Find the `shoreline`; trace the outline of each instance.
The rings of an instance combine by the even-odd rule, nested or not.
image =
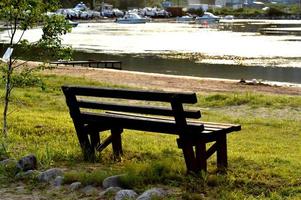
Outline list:
[[[79,66],[74,67],[58,66],[51,70],[46,70],[41,73],[46,74],[51,74],[63,76],[79,77],[114,85],[133,87],[138,87],[144,89],[156,90],[179,91],[202,92],[207,92],[211,93],[218,92],[229,92],[233,93],[242,92],[255,92],[271,94],[297,95],[301,95],[301,84],[289,84],[285,83],[281,84],[262,82],[254,82],[254,80],[248,80],[244,83],[240,82],[240,80],[212,78],[204,78],[189,76],[167,75],[166,74],[150,73],[132,71],[96,68],[81,67]]]

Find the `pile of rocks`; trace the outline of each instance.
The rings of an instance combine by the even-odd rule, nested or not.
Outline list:
[[[131,199],[144,200],[150,200],[154,198],[161,198],[166,197],[167,193],[164,189],[160,188],[152,188],[146,191],[139,195],[133,190],[127,189],[122,188],[121,179],[124,175],[117,175],[115,176],[107,177],[103,182],[102,188],[100,189],[91,185],[84,186],[81,182],[74,182],[69,185],[70,186],[66,185],[71,192],[76,191],[82,192],[86,195],[95,195],[99,197],[99,198],[114,197],[115,200]],[[15,177],[21,179],[28,178],[32,178],[36,179],[40,182],[49,184],[54,187],[59,188],[64,185],[64,173],[62,169],[56,168],[52,168],[45,171],[37,171],[37,159],[33,154],[23,157],[18,161],[11,159],[7,159],[0,161],[0,166],[5,168],[8,167],[14,170]]]

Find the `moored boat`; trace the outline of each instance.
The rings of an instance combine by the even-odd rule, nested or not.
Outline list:
[[[128,13],[124,15],[125,16],[121,18],[117,18],[116,21],[117,23],[124,24],[142,24],[147,22],[148,21],[147,18],[142,17],[140,16],[136,13]]]
[[[216,16],[213,14],[209,12],[204,12],[203,16],[197,17],[195,18],[195,22],[201,24],[208,23],[206,24],[214,23],[218,23],[220,19],[220,17]]]
[[[176,18],[176,22],[181,23],[193,23],[194,21],[194,17],[189,15],[184,15],[186,16],[178,17]]]

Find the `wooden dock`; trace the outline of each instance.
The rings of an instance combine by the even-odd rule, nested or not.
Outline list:
[[[52,62],[49,64],[64,65],[72,65],[73,67],[77,65],[83,66],[94,67],[98,68],[101,67],[115,69],[121,70],[122,68],[122,62],[120,61],[101,61],[93,60],[89,60],[87,61],[58,61]]]

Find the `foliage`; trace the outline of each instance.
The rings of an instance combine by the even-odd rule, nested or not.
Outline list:
[[[66,57],[70,56],[70,48],[61,48],[61,35],[65,34],[71,30],[71,26],[67,24],[66,20],[62,17],[54,15],[50,17],[46,15],[46,11],[55,10],[58,6],[58,0],[42,1],[44,0],[0,0],[0,19],[4,21],[8,26],[9,44],[9,48],[14,49],[20,44],[21,48],[26,49],[33,49],[30,47],[35,46],[40,49],[44,49],[48,50],[40,52],[54,52],[53,55],[60,57]],[[1,71],[4,72],[5,88],[5,92],[3,114],[3,129],[2,127],[3,136],[7,136],[8,128],[7,119],[9,104],[12,90],[16,85],[28,85],[30,81],[32,84],[33,82],[32,76],[30,76],[31,70],[22,71],[22,64],[16,64],[17,57],[13,57],[11,55],[4,70]],[[22,41],[25,31],[40,24],[43,24],[43,34],[41,39],[36,44],[30,44],[26,41]],[[15,77],[14,72],[17,68],[21,70]],[[20,36],[17,32],[21,32]]]
[[[267,9],[266,14],[267,16],[271,17],[280,16],[284,16],[288,14],[286,8],[285,10],[285,6],[281,5],[274,4],[270,4],[269,7],[269,9]]]
[[[208,11],[218,15],[226,16],[227,15],[233,15],[237,17],[259,17],[257,16],[266,17],[278,17],[292,15],[299,15],[300,17],[300,9],[299,5],[293,5],[273,4],[267,4],[268,9],[264,11],[260,8],[251,8],[245,7],[237,9],[231,8],[230,7],[214,8],[209,9]]]
[[[43,49],[43,53],[47,55],[52,54],[52,58],[70,59],[71,57],[72,52],[70,47],[62,47],[61,40],[61,36],[71,31],[71,25],[65,20],[64,16],[54,15],[50,17],[46,15],[44,23],[46,24],[42,27],[43,33],[42,37],[38,42],[35,48],[38,48]],[[39,56],[43,57],[43,54]]]
[[[44,84],[42,80],[38,75],[33,73],[34,69],[30,69],[26,68],[27,69],[24,69],[19,72],[14,73],[11,78],[11,82],[14,87],[25,88],[23,87],[28,87],[39,86],[42,88],[44,88]],[[6,70],[7,70],[6,68],[2,66],[0,70],[3,73],[1,73],[4,78],[0,80],[0,85],[5,85],[6,80],[7,81],[5,76],[3,75],[7,73]]]
[[[223,15],[221,16],[232,15],[238,17],[255,17],[259,15],[263,15],[264,13],[264,11],[260,9],[252,8],[242,8],[236,9],[228,7],[221,7],[223,8],[219,8],[209,9],[208,11],[213,13],[217,15]]]
[[[190,10],[189,8],[187,12],[193,15],[199,16],[203,16],[204,12],[200,7],[200,9],[196,9],[192,8]]]

